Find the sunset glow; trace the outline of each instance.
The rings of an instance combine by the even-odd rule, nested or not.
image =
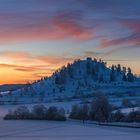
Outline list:
[[[92,57],[101,58],[109,63],[108,65],[121,63],[120,64],[127,67],[131,67],[133,72],[140,76],[140,5],[140,0],[114,0],[112,3],[112,0],[40,0],[1,0],[0,9],[0,84],[15,83],[24,83],[38,79],[44,76],[50,75],[57,69],[66,64],[71,62],[76,59],[84,58],[88,56]]]

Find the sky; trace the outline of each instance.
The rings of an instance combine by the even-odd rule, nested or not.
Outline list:
[[[82,59],[89,56],[95,58],[100,58],[108,62],[108,66],[119,63],[123,66],[130,67],[135,74],[140,75],[140,0],[0,0],[0,84],[24,83],[38,79],[44,76],[50,75],[57,69],[76,59]]]

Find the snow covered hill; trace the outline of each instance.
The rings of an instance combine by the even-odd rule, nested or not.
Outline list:
[[[98,92],[99,91],[103,92],[109,96],[113,99],[112,97],[117,96],[124,96],[130,98],[136,99],[135,97],[136,95],[139,100],[140,86],[139,78],[138,78],[132,73],[130,68],[121,67],[119,64],[116,66],[112,65],[112,67],[107,67],[107,65],[105,61],[95,59],[91,60],[93,59],[89,57],[85,60],[77,60],[75,61],[71,64],[67,64],[67,66],[64,66],[52,74],[52,76],[48,77],[44,77],[37,81],[31,84],[27,84],[22,88],[15,91],[10,91],[4,94],[0,94],[0,104],[9,104],[32,103],[49,102],[56,101],[67,101],[75,99],[84,98],[88,98],[93,97],[94,93]]]

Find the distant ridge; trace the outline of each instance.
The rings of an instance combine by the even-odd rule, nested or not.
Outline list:
[[[0,92],[11,91],[13,91],[23,87],[25,85],[23,84],[3,84],[5,85],[0,85]]]

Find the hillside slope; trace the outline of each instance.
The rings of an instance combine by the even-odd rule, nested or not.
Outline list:
[[[13,91],[21,88],[24,87],[24,84],[3,84],[5,85],[0,85],[0,92]]]

